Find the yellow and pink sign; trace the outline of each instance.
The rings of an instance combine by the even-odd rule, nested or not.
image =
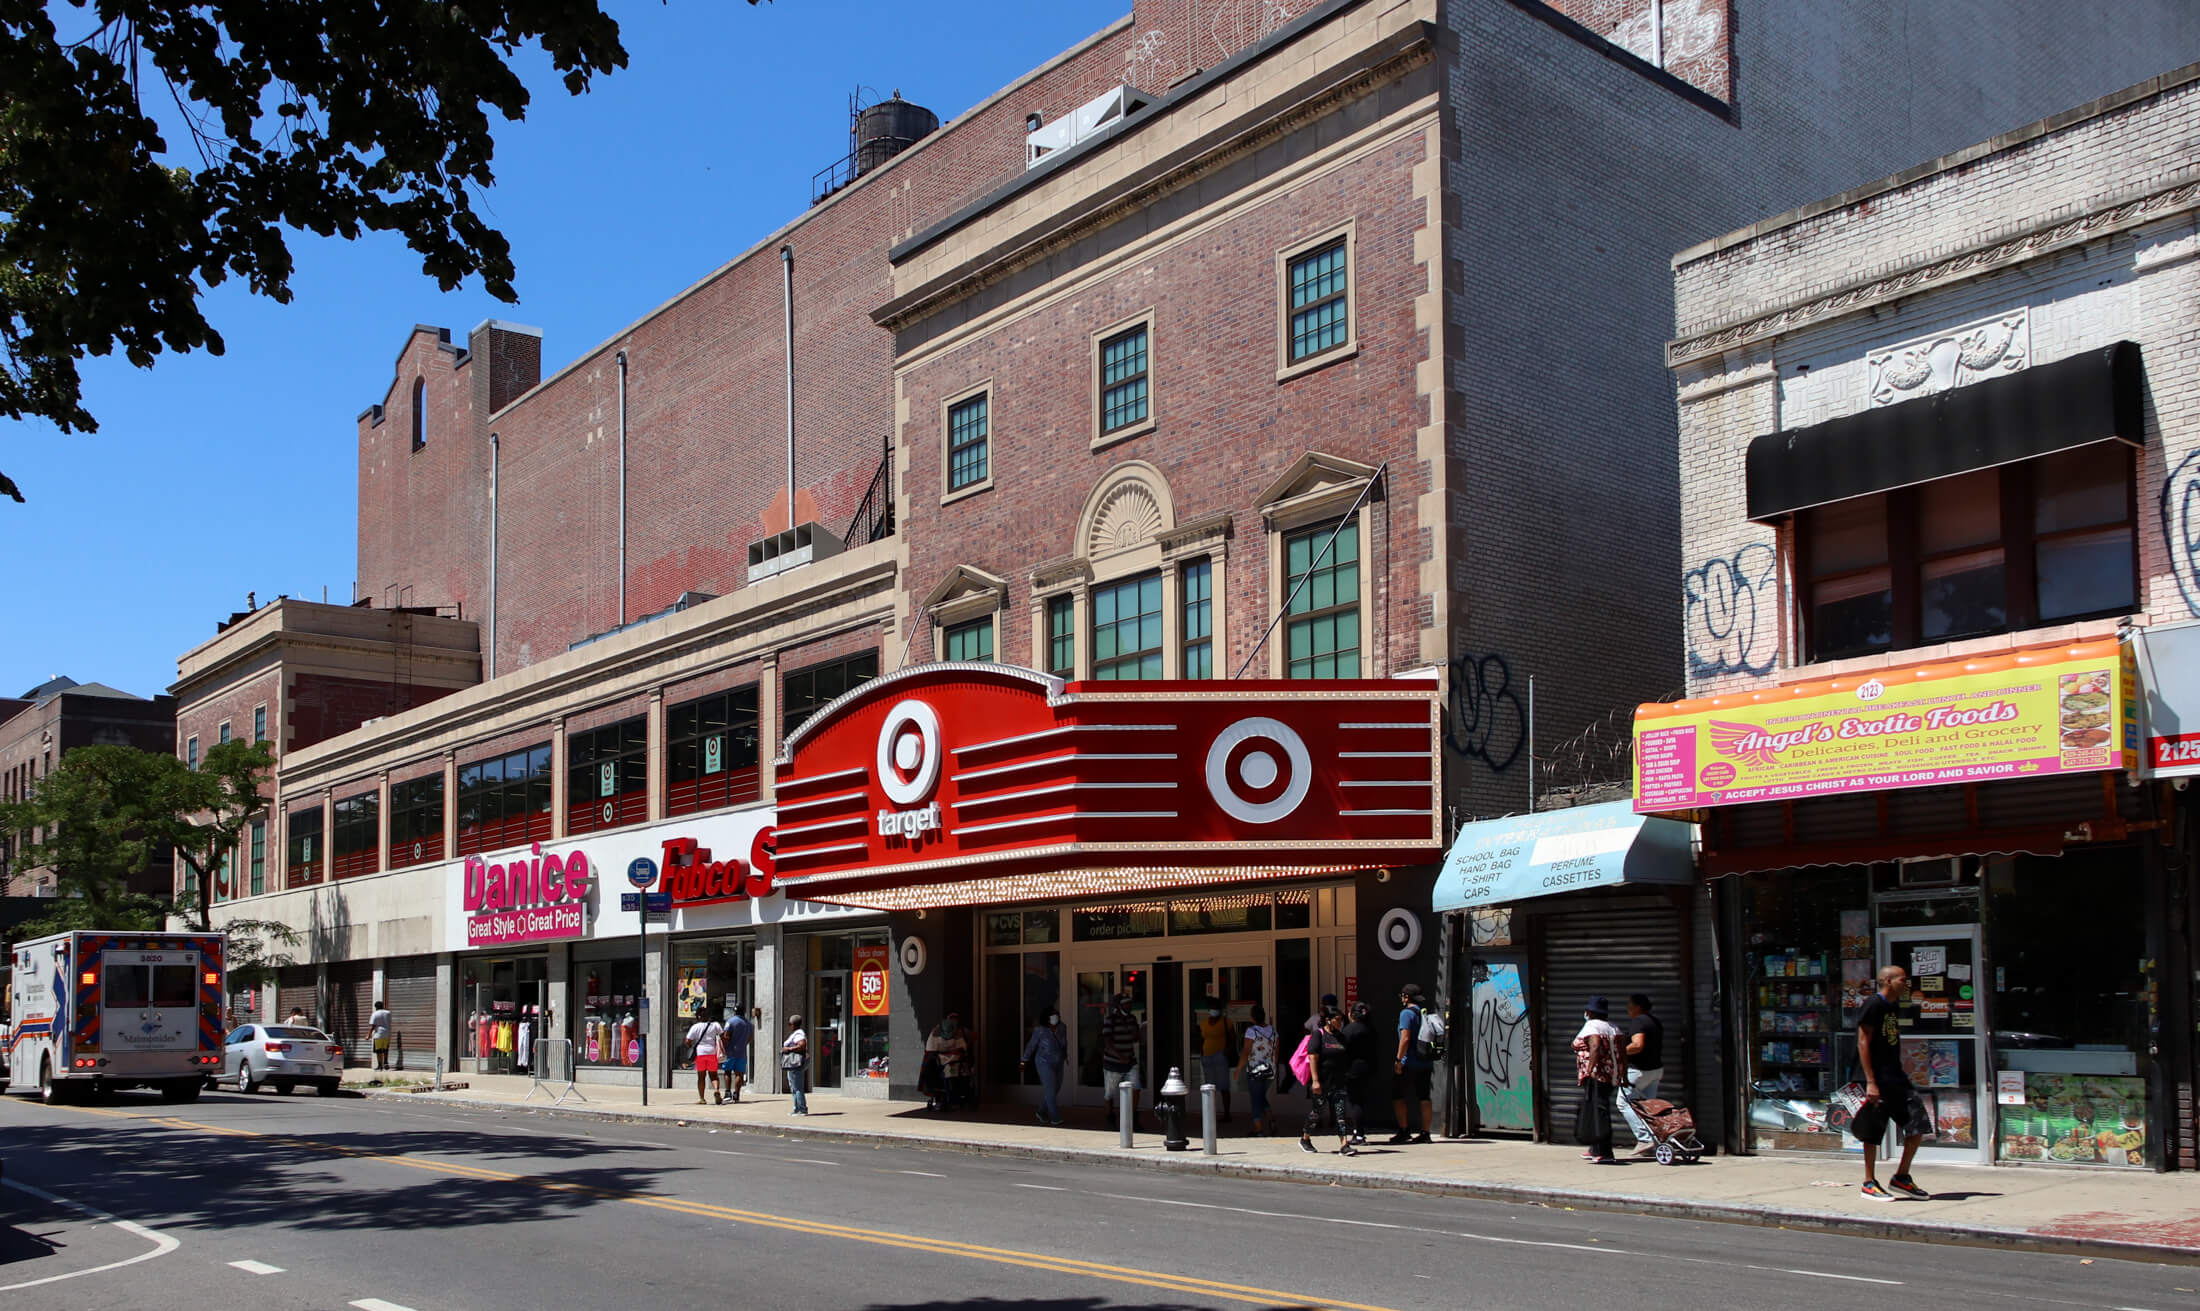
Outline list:
[[[1985,657],[1871,672],[1727,696],[1639,706],[1634,724],[1635,810],[1643,813],[1835,794],[2134,767],[2137,729],[2128,650],[2112,639],[2018,650]]]

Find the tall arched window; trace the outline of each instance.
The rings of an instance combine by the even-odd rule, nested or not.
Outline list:
[[[411,401],[412,449],[416,451],[426,446],[427,433],[424,380],[417,377],[413,385]]]

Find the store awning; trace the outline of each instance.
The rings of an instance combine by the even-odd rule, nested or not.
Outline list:
[[[2019,372],[1752,440],[1746,455],[1747,518],[1762,523],[1800,510],[2110,440],[2140,445],[2144,436],[2140,347],[2127,341]]]
[[[1694,880],[1691,824],[1635,813],[1628,801],[1618,801],[1465,825],[1448,853],[1433,892],[1433,909],[1438,912],[1464,910],[1616,884],[1687,884]]]
[[[2143,726],[2140,761],[2147,774],[2159,778],[2176,778],[2200,775],[2200,624],[2186,623],[2135,630],[2133,637],[2139,686],[2136,692]]]

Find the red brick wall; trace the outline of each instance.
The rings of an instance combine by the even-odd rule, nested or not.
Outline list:
[[[360,425],[360,588],[413,604],[459,604],[467,618],[487,619],[489,428],[501,439],[494,671],[503,673],[560,653],[574,640],[618,625],[618,349],[628,352],[627,620],[663,608],[688,589],[724,595],[745,584],[747,544],[787,524],[781,266],[776,242],[725,269],[491,420],[484,409],[493,389],[469,378],[430,332],[416,332],[399,360],[381,426]],[[892,420],[891,339],[868,315],[891,296],[887,248],[1022,170],[1026,113],[1041,112],[1050,122],[1123,80],[1130,30],[1116,30],[989,106],[975,111],[807,216],[784,239],[795,253],[798,516],[843,533],[880,463]],[[427,450],[410,452],[411,379],[427,378],[433,416]]]
[[[279,669],[271,667],[212,696],[178,709],[175,746],[178,756],[184,755],[189,737],[196,735],[200,740],[200,760],[219,740],[219,724],[225,720],[230,723],[234,741],[252,741],[254,708],[264,704],[267,710],[267,730],[271,749],[278,750],[284,716]],[[264,791],[272,798],[272,787]]]
[[[1252,45],[1320,4],[1321,0],[1140,0],[1135,4],[1133,38],[1125,57],[1125,81],[1149,93],[1158,93]]]
[[[1368,675],[1417,663],[1422,610],[1417,570],[1430,549],[1415,512],[1428,472],[1414,456],[1416,431],[1427,419],[1414,379],[1428,342],[1415,323],[1413,299],[1427,291],[1428,270],[1414,261],[1413,236],[1428,220],[1428,205],[1411,193],[1411,170],[1424,159],[1426,136],[1416,132],[1040,307],[910,370],[904,377],[908,404],[910,589],[926,593],[960,563],[1008,579],[1011,591],[995,637],[1000,659],[1031,665],[1030,571],[1039,564],[1082,552],[1074,539],[1085,500],[1108,468],[1133,458],[1157,465],[1169,482],[1178,522],[1224,510],[1233,514],[1223,635],[1214,655],[1218,676],[1236,670],[1270,618],[1265,526],[1256,506],[1261,493],[1307,450],[1317,450],[1372,465],[1391,459],[1388,503],[1371,507],[1372,555],[1363,564],[1363,652],[1385,641],[1388,659],[1362,661]],[[1278,252],[1349,219],[1356,220],[1357,356],[1278,383]],[[1092,451],[1091,334],[1150,307],[1154,309],[1151,366],[1156,431]],[[942,506],[941,401],[988,377],[994,379],[993,488]],[[930,655],[930,625],[919,624],[915,659]],[[1371,585],[1387,566],[1387,594]],[[1253,672],[1267,669],[1265,649]]]
[[[369,719],[393,715],[448,695],[454,688],[415,686],[302,672],[291,678],[285,723],[288,730],[283,748],[294,751],[356,728]],[[244,735],[249,736],[249,710]]]

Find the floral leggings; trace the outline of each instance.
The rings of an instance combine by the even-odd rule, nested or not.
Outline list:
[[[1325,1108],[1335,1132],[1341,1137],[1349,1137],[1357,1128],[1355,1112],[1346,1090],[1341,1086],[1330,1086],[1317,1093],[1309,1091],[1309,1108],[1302,1130],[1302,1137],[1311,1137],[1319,1131]]]

